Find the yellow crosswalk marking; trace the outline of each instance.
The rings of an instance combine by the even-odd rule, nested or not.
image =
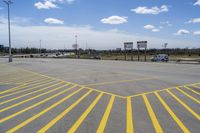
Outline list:
[[[126,133],[134,133],[133,122],[132,108],[131,99],[131,97],[128,97],[127,100],[127,119],[126,117],[127,122],[126,125],[127,125],[126,129]]]
[[[12,133],[18,130],[31,122],[44,114],[50,110],[54,108],[68,99],[82,90],[84,88],[81,88],[76,91],[68,95],[64,98],[60,100],[44,110],[30,118],[21,123],[13,128],[7,131],[7,133]]]
[[[73,86],[69,88],[54,95],[52,95],[52,96],[45,99],[39,102],[24,109],[11,115],[6,117],[2,119],[0,119],[0,123],[2,123],[6,121],[19,115],[29,110],[42,104],[60,95],[76,87],[76,85]]]
[[[167,104],[161,97],[157,92],[153,93],[155,94],[161,103],[171,116],[174,120],[179,126],[182,130],[184,133],[190,133],[189,129],[186,128],[188,127],[185,127],[183,123],[181,121],[170,108]]]
[[[86,97],[90,94],[91,94],[92,90],[90,90],[80,98],[77,100],[65,110],[55,118],[52,120],[50,122],[37,132],[38,133],[43,133],[49,130],[49,128],[50,128],[55,124],[68,113],[75,107]]]
[[[146,96],[147,95],[143,95],[143,99],[147,109],[150,117],[155,129],[156,133],[163,133],[163,131],[158,121],[158,119],[157,119],[155,114],[151,106],[151,105],[148,100]]]
[[[0,92],[0,94],[4,94],[10,92],[23,89],[27,87],[29,87],[27,86],[31,84],[22,84],[21,86],[12,88],[4,91]],[[34,83],[32,83],[31,86],[32,86],[35,85],[33,86],[39,85],[43,83],[46,83],[46,81],[51,81],[49,80],[45,80],[47,79]]]
[[[3,94],[8,92],[17,90],[22,88],[23,86],[23,88],[27,86],[26,85],[22,85],[24,84],[17,86],[10,89],[9,90],[1,91],[0,94]]]
[[[200,89],[200,87],[196,85],[193,85],[195,88]]]
[[[80,117],[69,130],[67,133],[74,133],[78,128],[84,120],[95,106],[101,98],[103,95],[103,93],[100,93],[97,97],[92,103]]]
[[[5,82],[10,82],[15,83],[26,80],[27,79],[32,79],[36,76],[32,75],[29,75],[23,76],[24,74],[17,75],[13,74],[12,73],[12,78],[10,78],[4,77],[6,78],[2,81]]]
[[[0,105],[13,101],[26,96],[39,92],[53,87],[59,85],[63,83],[64,82],[59,82],[59,83],[51,85],[52,86],[48,86],[46,87],[32,92],[22,95],[19,96],[5,101],[1,102],[0,101]],[[50,92],[49,90],[48,93]],[[54,91],[55,91],[55,90],[54,89]],[[40,93],[40,95],[41,95],[41,94]],[[38,96],[38,95],[37,94],[37,96]]]
[[[26,84],[27,85],[32,84],[46,80],[50,80],[51,79],[41,77],[39,78],[27,80],[23,82],[19,82],[19,84]]]
[[[195,117],[199,120],[200,120],[200,116],[187,105],[182,101],[175,95],[170,91],[168,90],[166,91],[175,99],[184,107]]]
[[[38,95],[25,100],[12,105],[2,109],[0,109],[0,113],[4,112],[5,111],[18,106],[30,101],[42,96],[43,96],[50,93],[60,89],[68,85],[69,84],[66,84],[64,85],[51,90],[44,93],[42,93]]]
[[[177,87],[176,89],[181,92],[181,93],[185,95],[194,101],[200,104],[200,101],[197,99],[188,94],[179,88]]]
[[[189,90],[198,95],[200,95],[200,93],[186,86],[183,87]]]
[[[110,99],[109,103],[104,114],[102,118],[99,126],[96,133],[103,133],[107,123],[111,110],[115,99],[115,96],[112,96]]]
[[[50,82],[46,82],[42,84],[32,87],[27,88],[29,87],[24,87],[29,89],[21,90],[20,90],[16,92],[11,93],[6,95],[0,96],[0,98],[4,98],[9,96],[23,92],[29,91],[34,89],[48,85],[52,84],[53,83],[55,82],[53,81],[48,81]]]

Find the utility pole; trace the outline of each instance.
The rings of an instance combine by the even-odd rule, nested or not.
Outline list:
[[[78,59],[80,55],[79,56],[78,44],[78,40],[77,42],[78,38],[77,40],[78,36],[76,35],[75,34],[75,39],[76,51],[76,55]]]
[[[40,53],[41,55],[41,50],[42,44],[42,40],[40,40]]]
[[[7,5],[8,11],[8,26],[9,40],[9,62],[12,62],[12,54],[11,41],[11,37],[10,24],[10,4],[14,3],[10,0],[4,0],[3,2]]]

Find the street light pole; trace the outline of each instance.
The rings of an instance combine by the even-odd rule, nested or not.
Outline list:
[[[14,3],[10,0],[5,0],[3,1],[6,5],[7,3],[8,13],[8,26],[9,40],[9,62],[12,62],[12,54],[11,41],[11,37],[10,24],[10,4]]]

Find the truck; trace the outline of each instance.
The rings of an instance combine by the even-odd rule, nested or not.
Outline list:
[[[152,61],[155,62],[168,62],[169,60],[169,56],[166,54],[157,54],[159,55],[155,55],[149,59]]]

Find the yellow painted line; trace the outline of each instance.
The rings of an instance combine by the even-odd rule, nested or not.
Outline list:
[[[177,87],[176,89],[181,92],[181,93],[185,95],[194,101],[200,104],[200,101],[188,94],[184,91]]]
[[[104,130],[106,126],[110,113],[115,99],[115,96],[113,96],[111,97],[105,112],[102,118],[99,126],[96,132],[97,133],[104,133]]]
[[[4,81],[7,82],[16,82],[14,83],[22,81],[26,79],[34,78],[34,76],[32,75],[25,75],[22,73],[18,75],[13,74],[12,76],[14,77],[10,78],[4,77]]]
[[[122,80],[116,81],[106,82],[93,84],[82,85],[85,86],[93,86],[102,85],[113,84],[122,83],[131,82],[138,81],[147,80],[156,79],[154,78],[141,78],[141,79],[127,80]]]
[[[21,80],[23,79],[14,80],[8,81],[12,83],[25,84],[25,82],[31,82],[29,81],[39,80],[37,81],[43,80],[45,78],[42,79],[41,77],[40,80],[39,79],[38,77],[35,77],[26,79]]]
[[[195,88],[200,89],[200,87],[196,85],[193,85]]]
[[[174,88],[168,88],[166,89],[158,90],[147,92],[137,94],[129,96],[130,98],[131,96],[131,98],[145,95],[152,94],[152,93],[166,91],[168,89],[176,89]]]
[[[10,89],[3,91],[0,92],[0,94],[3,94],[9,92],[13,90],[18,90],[20,87],[20,90],[22,86],[23,87],[27,85],[20,85],[15,87],[14,87]]]
[[[32,92],[22,95],[19,96],[5,101],[1,102],[0,101],[0,105],[13,101],[26,96],[39,92],[50,88],[61,84],[64,82],[60,82],[56,84],[53,84],[53,85],[37,90]],[[51,90],[50,89],[50,91],[51,91]],[[49,92],[49,91],[48,90],[48,92]],[[41,94],[40,93],[40,95],[41,95]],[[38,95],[37,94],[37,96],[38,96]]]
[[[167,91],[175,100],[176,98],[176,102],[177,101],[185,108],[195,117],[199,120],[200,120],[200,115],[199,115],[194,111],[186,104],[181,100],[174,94],[170,91],[168,89]]]
[[[27,88],[29,89],[22,90],[20,90],[16,92],[11,93],[6,95],[0,96],[0,98],[4,98],[9,96],[23,92],[29,91],[34,89],[37,88],[42,87],[46,85],[48,85],[54,83],[54,81],[49,81],[51,82],[46,82],[43,84],[38,85],[33,87],[30,87],[28,88],[28,86],[24,88]]]
[[[147,92],[137,94],[128,96],[129,97],[133,97],[131,98],[141,96],[143,95],[152,94],[152,93],[165,91],[171,89],[169,90],[174,89],[177,87],[191,86],[192,84],[192,86],[198,84],[200,84],[200,83],[195,83],[191,84],[187,84],[180,86],[171,87],[159,90]]]
[[[5,82],[11,82],[19,80],[23,78],[24,79],[26,77],[28,77],[27,75],[21,74],[16,75],[14,72],[11,76],[10,74],[11,77],[5,76],[2,75],[3,79],[0,79],[0,81]],[[30,74],[29,76],[30,77]]]
[[[126,118],[127,116],[126,121],[127,119],[126,126],[126,133],[134,133],[133,122],[132,107],[131,101],[131,97],[127,97],[127,111]]]
[[[25,100],[12,105],[4,108],[2,109],[0,109],[0,113],[15,107],[30,101],[42,96],[43,96],[50,93],[60,89],[64,87],[69,85],[70,84],[67,84],[63,85],[54,89],[51,90],[44,93],[42,93],[38,95]]]
[[[87,87],[76,84],[74,84],[80,87],[83,87],[88,89],[91,90],[101,93],[102,93],[113,96],[124,99],[125,98],[127,97],[123,96],[122,96],[115,94],[107,92],[106,92],[99,90]],[[73,83],[72,82],[72,84],[73,84]]]
[[[183,87],[189,90],[198,95],[200,95],[200,93],[186,86]]]
[[[82,96],[71,105],[65,110],[55,118],[52,120],[46,125],[37,132],[38,133],[43,133],[49,130],[49,128],[50,128],[54,125],[67,114],[75,107],[86,97],[93,91],[91,90],[90,89],[87,93]]]
[[[2,123],[6,121],[19,115],[29,110],[42,104],[60,95],[76,87],[75,85],[69,88],[54,95],[43,100],[39,102],[24,109],[11,115],[4,118],[0,120],[0,123]]]
[[[68,99],[82,90],[84,88],[80,88],[80,89],[72,93],[60,100],[44,110],[37,114],[32,117],[31,117],[23,122],[16,126],[11,129],[8,130],[7,133],[11,133],[15,132],[21,128],[28,124],[34,120],[38,118],[50,110],[54,108]]]
[[[155,129],[156,133],[163,133],[162,127],[161,127],[157,118],[152,108],[150,103],[147,98],[146,95],[143,95],[143,99],[147,109],[150,117]]]
[[[170,108],[167,104],[161,97],[157,92],[153,93],[155,94],[161,103],[171,116],[174,120],[179,126],[184,133],[190,133],[189,129],[186,128],[188,127],[185,127],[183,123],[181,121]]]
[[[10,83],[11,84],[12,83],[12,84],[25,84],[26,82],[23,83],[23,82],[16,83],[16,82],[4,82],[4,83]],[[27,82],[29,81],[29,82],[32,82],[34,81],[37,80],[37,81],[41,81],[42,79],[36,79],[34,78],[35,79],[27,80]],[[43,79],[45,79],[43,78]]]
[[[97,97],[92,103],[80,117],[69,130],[67,133],[74,133],[78,128],[84,120],[95,106],[101,98],[103,95],[103,93],[100,93]]]
[[[23,89],[28,87],[29,84],[23,84],[19,87],[15,87],[4,91],[0,92],[0,94],[2,94],[14,91]],[[40,81],[34,84],[31,84],[31,86],[35,85],[33,86],[38,85],[39,85],[46,82],[47,81],[51,81],[49,80],[44,80]],[[20,88],[21,87],[23,88]]]
[[[33,79],[27,80],[23,82],[19,82],[19,83],[24,84],[32,84],[42,81],[47,80],[51,80],[47,78],[35,78]]]

